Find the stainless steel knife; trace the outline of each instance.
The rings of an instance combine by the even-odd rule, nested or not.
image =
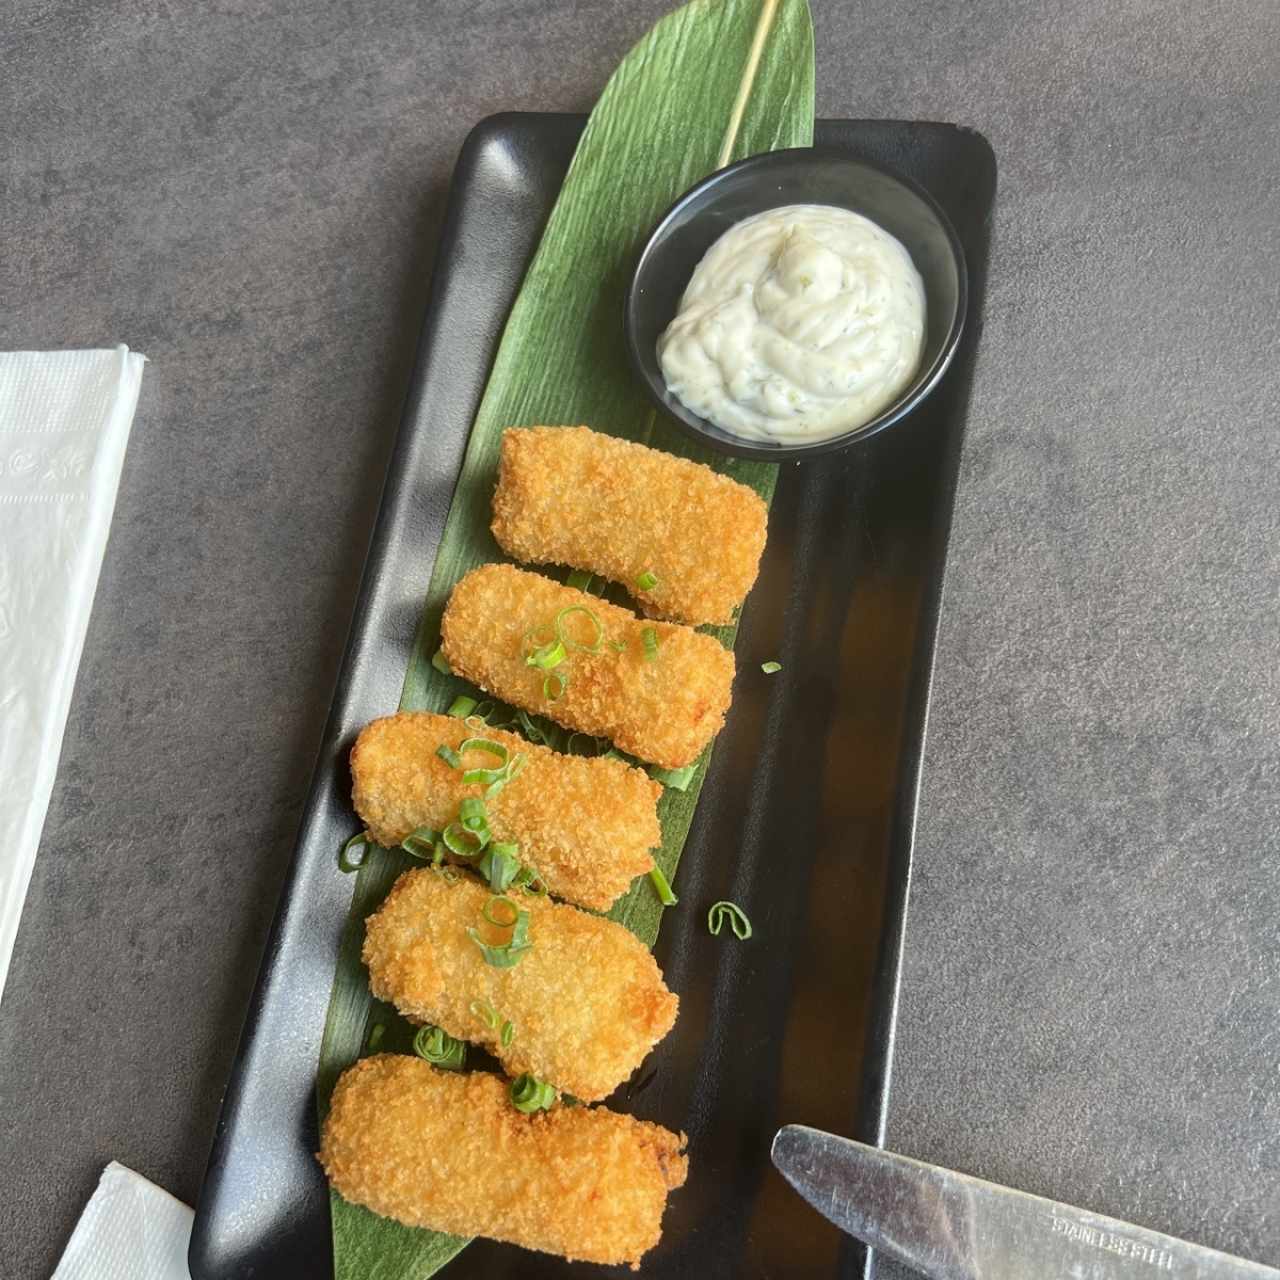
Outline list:
[[[1113,1219],[1018,1191],[803,1126],[789,1125],[779,1130],[772,1146],[772,1162],[805,1200],[844,1231],[934,1280],[1280,1280],[1280,1271]]]

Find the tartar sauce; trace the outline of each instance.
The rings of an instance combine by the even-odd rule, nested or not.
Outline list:
[[[922,280],[903,244],[874,222],[845,208],[794,204],[766,211],[734,225],[716,241],[695,269],[676,316],[658,341],[658,356],[668,388],[688,409],[727,431],[754,441],[804,443],[830,438],[869,421],[896,398],[917,371],[924,340],[925,298]]]

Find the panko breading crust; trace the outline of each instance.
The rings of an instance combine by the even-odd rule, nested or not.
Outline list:
[[[636,877],[654,866],[649,850],[662,842],[656,807],[663,785],[619,759],[565,756],[511,733],[428,712],[403,712],[371,722],[359,735],[351,753],[354,806],[375,841],[384,846],[398,845],[411,831],[424,826],[438,830],[457,818],[461,799],[486,793],[483,784],[462,784],[462,774],[435,753],[441,744],[456,749],[465,738],[485,737],[526,758],[522,770],[495,795],[485,800],[488,823],[495,840],[518,842],[520,860],[538,870],[553,895],[595,910],[607,910]],[[495,757],[473,749],[462,758],[469,769],[496,766]]]
[[[576,1260],[636,1267],[642,1255],[659,1241],[667,1192],[683,1185],[687,1172],[683,1135],[600,1108],[558,1105],[552,1111],[526,1116],[511,1106],[506,1082],[489,1073],[459,1074],[436,1069],[415,1057],[382,1055],[358,1061],[337,1082],[318,1157],[334,1188],[349,1201],[407,1225],[468,1236],[479,1235]]]
[[[753,490],[699,463],[581,427],[510,428],[503,435],[498,482],[493,502],[492,530],[500,546],[514,559],[525,562],[561,564],[583,569],[622,584],[648,615],[691,624],[728,623],[755,581],[767,531],[767,506]],[[657,585],[645,590],[636,581],[644,573],[656,575]]]
[[[453,1037],[484,1045],[512,1076],[527,1072],[585,1101],[600,1101],[622,1083],[675,1024],[679,998],[667,989],[656,961],[640,941],[620,923],[515,890],[510,900],[529,913],[528,939],[533,945],[511,968],[491,966],[467,931],[474,927],[487,942],[502,942],[506,936],[483,922],[482,913],[491,893],[469,873],[453,881],[427,867],[404,873],[367,923],[363,954],[374,996],[391,1002],[409,1021],[438,1025]],[[515,1034],[508,1045],[501,1044],[499,1030],[471,1006],[491,1007],[500,1021],[511,1021]]]
[[[722,725],[731,700],[734,658],[716,639],[679,624],[642,621],[628,611],[534,573],[495,563],[472,570],[455,585],[442,619],[442,652],[453,671],[505,702],[545,716],[570,729],[611,739],[620,749],[669,769],[691,765]],[[572,606],[588,607],[604,627],[605,637],[598,653],[575,649],[555,670],[568,680],[561,696],[549,701],[543,691],[544,672],[525,663],[525,637],[531,633],[546,634],[560,611]],[[653,629],[660,647],[652,661],[646,659],[641,631]],[[626,645],[621,653],[612,646],[615,641]]]

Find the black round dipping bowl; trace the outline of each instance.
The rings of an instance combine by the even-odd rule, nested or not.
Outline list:
[[[967,276],[962,247],[948,219],[932,197],[912,181],[865,160],[824,149],[790,149],[754,156],[713,174],[679,198],[654,229],[640,255],[625,300],[625,332],[632,364],[654,401],[690,435],[725,453],[775,461],[819,455],[847,447],[900,421],[927,397],[950,364],[962,332],[967,306]],[[908,251],[922,279],[926,297],[926,333],[920,365],[913,379],[896,399],[872,419],[837,436],[805,444],[773,444],[741,438],[694,414],[668,391],[658,360],[657,341],[678,311],[681,298],[698,263],[716,240],[736,223],[768,209],[795,204],[831,205],[868,217],[899,240]]]

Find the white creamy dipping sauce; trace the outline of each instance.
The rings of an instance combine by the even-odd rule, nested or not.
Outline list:
[[[925,299],[923,283],[904,245],[874,222],[845,208],[817,205],[792,205],[769,210],[738,223],[721,236],[698,264],[681,300],[679,312],[658,341],[658,357],[668,388],[689,410],[727,431],[750,440],[786,444],[814,442],[839,435],[872,419],[901,393],[917,371],[924,343]]]

